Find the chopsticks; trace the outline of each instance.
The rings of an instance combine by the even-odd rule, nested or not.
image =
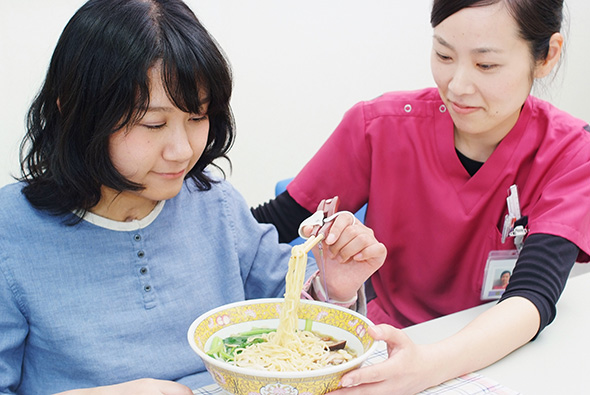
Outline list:
[[[303,250],[304,248],[305,253],[308,253],[315,246],[324,239],[324,235],[321,233],[316,236],[311,236],[306,242],[302,244]]]

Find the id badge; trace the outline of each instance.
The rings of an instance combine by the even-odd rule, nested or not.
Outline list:
[[[496,250],[489,253],[485,268],[483,281],[482,285],[481,300],[488,300],[499,299],[503,294],[512,274],[519,254],[517,250]]]

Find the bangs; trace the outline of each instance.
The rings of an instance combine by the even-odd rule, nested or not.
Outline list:
[[[153,34],[145,44],[146,50],[149,54],[150,68],[160,66],[162,83],[171,102],[183,112],[200,114],[204,103],[208,103],[208,116],[223,115],[228,110],[232,88],[230,68],[225,56],[214,39],[203,26],[195,22],[194,15],[187,13],[184,4],[168,4],[169,8],[161,5],[152,10],[151,22]],[[149,83],[146,69],[144,75],[136,76],[135,87],[135,106],[124,120],[123,124],[138,122],[149,107]],[[175,7],[182,7],[181,11]]]
[[[203,104],[210,101],[210,95],[208,85],[206,82],[206,78],[196,63],[188,62],[189,68],[185,69],[179,66],[179,63],[168,63],[163,61],[161,71],[161,76],[164,87],[169,98],[175,106],[184,112],[194,114],[200,114],[202,110]],[[184,65],[188,63],[180,63],[180,65]]]
[[[206,30],[186,29],[166,25],[167,19],[163,17],[161,33],[161,61],[162,81],[171,101],[180,109],[185,112],[199,114],[204,102],[209,102],[209,114],[213,115],[226,109],[229,104],[231,93],[231,77],[228,72],[229,68],[225,59],[218,46]],[[208,39],[203,39],[205,35]]]

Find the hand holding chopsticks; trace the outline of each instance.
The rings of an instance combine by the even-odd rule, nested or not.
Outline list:
[[[353,214],[347,211],[337,211],[339,201],[338,197],[322,201],[314,215],[301,224],[300,235],[305,227],[305,234],[312,234],[307,241],[301,245],[306,253],[313,249],[320,275],[319,281],[326,301],[349,301],[363,284],[384,262],[387,252],[385,246],[376,239],[372,230],[356,220]]]

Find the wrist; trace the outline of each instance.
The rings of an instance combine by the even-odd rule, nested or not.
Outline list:
[[[349,297],[345,297],[341,298],[340,296],[336,297],[332,297],[324,287],[322,279],[318,271],[311,280],[312,288],[318,300],[326,302],[344,307],[349,307],[356,303],[359,295],[355,292],[354,296]]]

